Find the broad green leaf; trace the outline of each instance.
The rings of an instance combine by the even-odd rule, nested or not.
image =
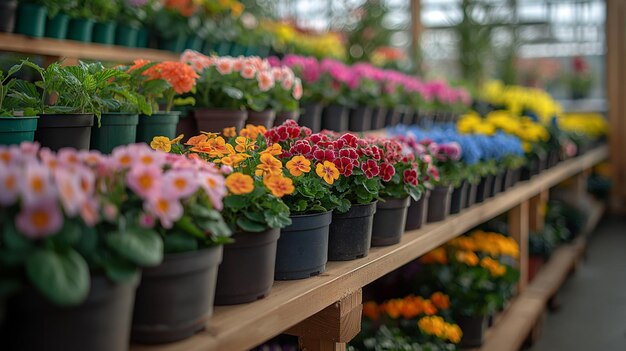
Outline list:
[[[237,195],[231,195],[224,198],[224,206],[225,206],[235,211],[242,209],[248,206],[249,202],[245,197]]]
[[[106,276],[114,282],[119,283],[123,283],[128,281],[136,277],[139,273],[139,269],[133,264],[126,260],[116,256],[111,255],[102,261],[102,265],[105,272]]]
[[[170,253],[185,252],[194,251],[198,249],[198,240],[191,236],[178,233],[171,234],[165,235],[163,239],[164,243],[164,253]]]
[[[155,266],[161,263],[163,256],[163,243],[160,236],[152,230],[136,228],[128,228],[123,232],[115,232],[111,233],[106,236],[106,241],[109,247],[123,257],[141,266]]]
[[[29,257],[26,262],[26,271],[29,279],[34,286],[48,299],[52,302],[59,305],[75,305],[81,303],[86,298],[89,291],[90,283],[90,278],[88,265],[80,255],[75,251],[70,249],[62,253],[41,249]]]
[[[239,227],[245,231],[252,232],[259,232],[263,231],[267,229],[267,226],[261,223],[252,221],[244,217],[239,217],[236,222]]]

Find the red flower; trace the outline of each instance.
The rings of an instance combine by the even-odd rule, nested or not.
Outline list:
[[[351,159],[358,159],[359,157],[359,155],[356,149],[352,148],[344,148],[346,149],[341,149],[339,152],[339,156],[343,157],[347,157]]]
[[[374,145],[363,149],[362,148],[364,156],[365,155],[373,158],[376,160],[380,160],[382,157],[382,152],[380,148],[377,147],[379,146]]]
[[[304,140],[297,140],[291,147],[289,151],[294,154],[304,155],[307,156],[311,154],[313,150],[311,146],[308,141]]]
[[[293,139],[298,138],[300,135],[301,131],[299,127],[288,127],[287,130],[290,138]]]
[[[404,182],[411,185],[416,186],[418,185],[418,175],[416,170],[414,169],[408,169],[404,171]]]
[[[371,159],[370,159],[366,161],[365,161],[361,164],[361,168],[362,170],[365,174],[368,179],[370,179],[378,175],[380,171],[377,162]]]
[[[389,163],[385,162],[380,165],[380,174],[384,182],[388,182],[391,180],[395,173],[395,168]]]
[[[355,135],[348,133],[346,133],[339,138],[339,140],[343,140],[345,143],[351,147],[356,147],[357,145],[358,139]]]
[[[317,161],[318,160],[319,162],[328,161],[333,162],[335,159],[335,155],[333,151],[329,150],[318,149],[314,151],[313,155]]]
[[[310,135],[310,137],[309,138],[312,143],[316,145],[321,142],[324,141],[328,141],[328,137],[325,135],[318,133],[317,133]]]
[[[343,176],[348,176],[352,175],[353,171],[354,164],[353,164],[352,160],[346,157],[343,157],[339,158],[335,158],[334,163],[337,168]]]

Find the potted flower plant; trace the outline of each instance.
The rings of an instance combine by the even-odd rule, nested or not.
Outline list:
[[[278,245],[275,279],[282,280],[307,278],[324,272],[328,257],[328,250],[329,226],[332,219],[332,210],[341,203],[341,199],[331,191],[331,187],[340,174],[333,162],[326,160],[316,159],[314,155],[315,147],[308,137],[312,134],[309,128],[298,126],[294,120],[288,120],[282,125],[269,130],[266,135],[269,144],[276,149],[277,156],[283,163],[285,176],[293,180],[294,193],[284,196],[283,200],[290,209],[292,224],[282,229]]]
[[[435,161],[440,172],[440,177],[439,181],[435,182],[435,186],[431,191],[429,200],[427,221],[430,222],[440,221],[446,218],[450,211],[450,207],[451,195],[453,187],[460,184],[463,176],[462,171],[462,163],[459,162],[461,155],[461,149],[459,144],[455,142],[441,144],[437,144],[425,139],[422,143],[431,150]]]
[[[419,183],[419,166],[414,153],[410,152],[403,154],[404,149],[402,144],[397,140],[385,139],[369,139],[370,143],[377,145],[383,152],[379,174],[382,185],[379,192],[381,199],[377,204],[376,212],[374,218],[372,233],[372,246],[384,246],[396,244],[400,241],[405,228],[408,210],[411,200],[418,201],[422,194],[422,187]]]
[[[147,29],[142,27],[150,16],[155,0],[120,0],[120,12],[117,21],[118,21],[115,33],[115,44],[118,45],[130,47],[147,47],[148,41],[148,36]],[[146,35],[140,35],[140,27]]]
[[[288,120],[292,120],[298,122],[300,115],[300,106],[299,101],[302,97],[303,92],[303,88],[301,79],[295,77],[293,72],[290,68],[282,67],[282,79],[279,86],[278,84],[272,91],[272,98],[271,103],[273,107],[277,112],[274,122],[274,126],[279,126]]]
[[[107,84],[109,79],[118,73],[115,69],[94,69],[91,65],[81,62],[75,66],[63,66],[58,63],[53,63],[44,69],[28,61],[23,61],[24,65],[33,68],[40,76],[40,80],[35,83],[21,81],[16,84],[11,95],[21,108],[35,110],[39,117],[35,140],[52,149],[57,150],[63,147],[72,147],[78,149],[89,149],[91,128],[94,123],[94,114],[99,121],[102,109],[102,101],[98,95],[101,87]]]
[[[156,63],[145,60],[136,60],[132,66],[128,67],[126,71],[131,77],[131,88],[136,92],[144,96],[152,107],[152,115],[140,114],[138,123],[136,141],[150,143],[155,136],[165,136],[172,139],[175,137],[176,127],[179,120],[180,111],[172,111],[176,96],[190,92],[194,88],[198,75],[191,66],[183,62],[169,61]],[[189,97],[185,102],[194,102]],[[161,100],[165,105],[160,105]]]
[[[24,141],[33,141],[35,132],[37,128],[37,121],[38,117],[33,114],[33,116],[22,116],[18,117],[14,115],[14,109],[19,107],[15,106],[11,107],[11,98],[9,95],[13,89],[13,86],[19,81],[13,77],[23,66],[23,63],[11,67],[5,74],[0,70],[0,144],[5,145],[18,144]],[[19,111],[24,115],[24,111]]]
[[[67,36],[70,18],[68,13],[76,3],[72,0],[62,0],[58,1],[50,0],[43,0],[42,2],[45,6],[47,10],[47,20],[45,26],[45,37],[59,39],[65,39]]]
[[[289,209],[280,198],[294,191],[292,180],[281,175],[282,164],[275,156],[275,149],[266,147],[263,135],[265,128],[250,125],[243,129],[237,137],[233,128],[226,130],[224,134],[229,136],[228,140],[214,133],[205,133],[191,138],[183,145],[177,145],[172,152],[185,154],[191,157],[220,164],[227,175],[225,182],[228,191],[224,199],[222,214],[233,232],[234,243],[225,246],[223,260],[219,270],[215,302],[219,305],[246,303],[267,296],[273,284],[277,242],[280,234],[280,229],[290,224]]]
[[[92,42],[109,45],[113,45],[115,42],[115,37],[117,24],[116,20],[118,15],[121,10],[121,2],[117,1],[95,0],[90,0],[81,5],[89,9],[93,16],[95,23],[93,27]]]
[[[139,276],[139,267],[158,265],[162,258],[162,241],[155,231],[138,227],[130,218],[133,214],[127,204],[121,205],[122,201],[111,201],[114,197],[108,186],[114,178],[110,162],[97,153],[64,148],[56,154],[34,143],[22,143],[21,145],[1,148],[0,153],[4,155],[0,173],[2,192],[0,221],[3,229],[3,238],[0,242],[1,272],[2,285],[16,288],[9,298],[7,317],[8,345],[9,349],[48,350],[51,345],[64,350],[81,350],[122,351],[128,348],[133,303]],[[34,339],[30,331],[33,327],[44,331]]]
[[[15,27],[15,32],[21,34],[32,37],[39,38],[44,37],[46,26],[47,6],[47,1],[43,0],[34,0],[28,1],[20,2],[17,11],[17,15]]]
[[[181,155],[170,155],[160,151],[155,151],[143,143],[117,147],[110,157],[110,163],[121,181],[112,184],[108,192],[114,199],[124,199],[120,209],[128,217],[126,222],[158,233],[163,243],[162,248],[154,248],[165,256],[161,265],[145,269],[137,293],[133,317],[132,340],[143,343],[165,343],[189,337],[202,328],[211,315],[216,284],[218,267],[222,257],[222,244],[229,242],[230,230],[219,213],[222,208],[222,198],[226,192],[223,176],[217,167],[205,162],[189,159]],[[154,149],[167,151],[179,141],[157,136],[151,145]],[[118,244],[132,239],[121,233],[112,243]],[[126,251],[120,247],[119,254],[126,255]]]
[[[159,48],[165,50],[177,52],[183,52],[190,29],[188,21],[191,16],[199,10],[199,6],[194,0],[185,0],[181,1],[173,0],[167,0],[163,2],[163,7],[154,14],[154,26],[159,38]]]
[[[351,91],[355,91],[359,85],[360,79],[358,75],[352,71],[350,67],[341,62],[327,58],[320,61],[320,69],[322,73],[322,78],[326,88],[324,91],[324,101],[327,103],[322,113],[322,129],[325,129],[339,132],[348,130],[349,126],[349,108],[354,107],[356,103],[350,93]]]

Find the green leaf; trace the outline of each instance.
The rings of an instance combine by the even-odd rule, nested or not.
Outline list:
[[[204,232],[195,225],[191,217],[186,215],[185,215],[175,223],[175,227],[184,231],[187,233],[199,238],[203,238],[205,236]],[[201,218],[203,217],[198,217]]]
[[[29,249],[33,247],[32,243],[24,236],[17,232],[17,231],[12,220],[4,222],[3,231],[3,243],[8,249],[17,251],[20,250],[25,250]]]
[[[246,198],[246,197],[238,195],[231,195],[224,198],[224,206],[225,206],[235,211],[240,210],[248,206],[249,202]]]
[[[197,239],[188,235],[177,233],[173,233],[164,236],[164,252],[167,253],[188,252],[197,250],[199,246]]]
[[[247,218],[253,221],[258,222],[262,222],[264,221],[264,217],[263,213],[251,211],[247,211],[243,213],[246,217]]]
[[[163,256],[163,243],[161,237],[155,232],[151,230],[138,228],[127,228],[125,232],[113,232],[106,236],[106,242],[110,248],[122,256],[135,263],[141,266],[155,266],[161,263]]]
[[[102,266],[104,270],[107,277],[114,282],[119,283],[123,283],[128,281],[136,277],[139,273],[139,269],[133,264],[128,261],[117,256],[111,255],[102,261]]]
[[[263,224],[264,223],[255,222],[244,217],[239,217],[236,222],[236,223],[239,227],[245,231],[250,232],[259,232],[263,231],[267,229],[267,225]]]
[[[233,99],[237,100],[241,100],[244,96],[243,92],[240,90],[232,87],[224,86],[223,88],[222,86],[222,91],[228,96]]]
[[[52,302],[59,305],[75,305],[80,303],[86,298],[89,291],[90,283],[90,278],[88,265],[80,255],[75,251],[70,249],[62,253],[40,249],[28,258],[26,262],[26,272],[32,284],[47,298]]]

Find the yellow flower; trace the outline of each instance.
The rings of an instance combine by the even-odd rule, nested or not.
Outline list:
[[[280,198],[286,195],[292,194],[295,189],[292,180],[283,176],[279,174],[271,174],[262,179],[265,185],[271,192],[275,196]]]
[[[328,161],[324,161],[324,163],[318,163],[316,167],[316,174],[320,177],[324,179],[327,183],[333,185],[334,181],[338,179],[340,174],[333,162]]]
[[[169,138],[164,136],[155,136],[151,142],[150,145],[152,149],[165,152],[170,152],[171,150],[171,145],[172,145]]]
[[[252,156],[247,154],[243,154],[239,153],[241,154],[236,154],[229,156],[223,157],[219,162],[225,165],[235,167],[237,166],[246,159]]]
[[[256,141],[252,140],[249,139],[245,137],[240,136],[235,139],[235,143],[236,143],[235,149],[237,152],[244,153],[255,148],[255,145]]]
[[[297,155],[299,156],[294,156],[291,160],[286,163],[286,167],[289,171],[292,176],[298,177],[305,173],[310,172],[311,168],[311,162],[303,156]]]
[[[275,156],[282,154],[282,148],[280,144],[273,144],[273,145],[260,152],[262,154],[269,154]]]
[[[445,328],[445,334],[447,339],[451,342],[455,344],[459,343],[461,339],[463,334],[461,329],[458,325],[454,324],[450,324],[448,323]]]
[[[226,137],[232,137],[236,136],[236,132],[235,127],[228,127],[223,129],[223,135]]]
[[[457,261],[461,263],[463,263],[469,266],[475,266],[479,263],[479,259],[477,255],[473,252],[467,251],[458,251],[455,256]]]
[[[243,174],[239,172],[235,172],[227,176],[225,183],[228,189],[231,193],[236,195],[247,194],[254,190],[254,186],[252,177],[248,175]]]
[[[209,132],[203,131],[199,132],[204,135],[209,139],[215,138],[219,136],[219,133]]]
[[[480,266],[488,270],[493,277],[499,277],[505,274],[506,272],[506,267],[500,264],[499,262],[488,257],[484,257],[480,262]]]
[[[263,176],[273,174],[282,174],[282,165],[281,161],[277,159],[269,153],[264,153],[266,154],[261,154],[260,159],[261,163],[256,166],[255,174],[258,176]]]
[[[249,139],[256,140],[259,134],[260,135],[264,135],[267,131],[265,127],[261,125],[257,126],[251,124],[247,124],[245,128],[240,131],[239,135],[243,137],[245,137]]]

